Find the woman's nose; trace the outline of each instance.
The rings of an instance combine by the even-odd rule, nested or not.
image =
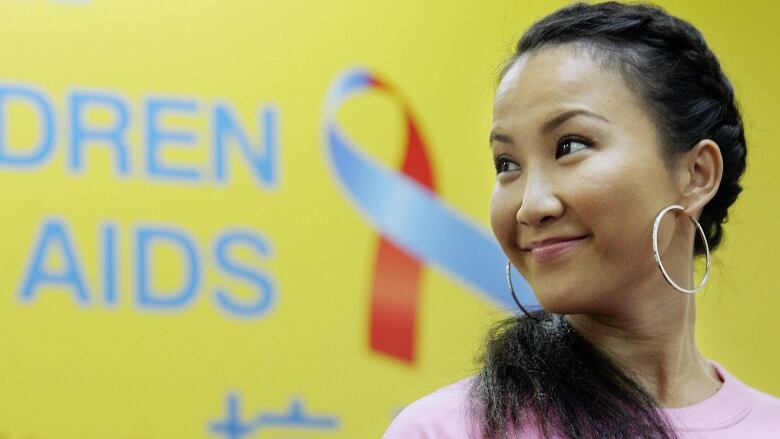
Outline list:
[[[544,175],[538,174],[534,176],[529,175],[526,180],[519,209],[516,214],[516,219],[519,224],[529,226],[538,227],[545,223],[562,215],[564,210],[563,204],[558,196],[555,192],[553,184]]]

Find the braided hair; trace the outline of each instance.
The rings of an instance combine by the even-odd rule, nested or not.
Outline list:
[[[670,162],[675,156],[690,150],[702,139],[711,139],[719,146],[723,159],[723,176],[716,194],[703,209],[699,219],[711,250],[721,242],[728,209],[735,201],[742,188],[739,181],[746,167],[746,145],[742,122],[732,86],[700,32],[690,24],[653,5],[607,2],[598,4],[576,3],[563,8],[533,24],[519,41],[502,74],[521,56],[543,48],[571,44],[586,50],[605,67],[615,69],[646,106],[655,122],[664,156]],[[473,412],[485,438],[504,437],[514,428],[521,427],[523,420],[532,419],[540,425],[545,433],[574,438],[675,438],[675,432],[652,398],[635,379],[622,370],[601,351],[576,334],[564,318],[542,311],[535,314],[511,318],[500,323],[489,332],[481,359],[483,368],[472,383],[471,398]],[[705,250],[698,234],[694,246],[694,253],[700,256]]]

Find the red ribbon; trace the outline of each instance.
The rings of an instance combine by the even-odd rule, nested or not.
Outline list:
[[[372,286],[370,317],[370,345],[371,349],[408,363],[414,363],[416,348],[416,339],[419,292],[422,265],[413,257],[380,234]],[[419,130],[408,107],[403,105],[406,128],[406,147],[400,172],[435,193],[433,177],[429,158]],[[371,85],[395,95],[389,86],[377,79],[373,79]]]

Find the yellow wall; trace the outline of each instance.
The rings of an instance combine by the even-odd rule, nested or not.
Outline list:
[[[0,236],[0,438],[163,438],[230,437],[213,431],[213,423],[227,420],[229,394],[240,403],[240,420],[248,424],[258,415],[288,414],[294,401],[301,401],[307,414],[335,426],[307,429],[295,422],[265,423],[240,437],[377,438],[403,404],[473,371],[472,358],[489,323],[505,314],[447,271],[424,266],[420,280],[415,361],[400,361],[370,350],[368,343],[369,296],[378,243],[377,232],[348,198],[330,164],[322,128],[326,92],[346,70],[360,65],[387,81],[403,96],[400,101],[374,90],[345,103],[337,120],[370,158],[397,170],[405,137],[399,104],[406,101],[421,129],[431,161],[439,200],[487,231],[487,205],[494,178],[486,142],[495,71],[525,27],[564,2],[522,1],[213,1],[8,0],[0,3],[0,93],[6,92],[0,151],[7,157],[30,157],[41,151],[46,132],[52,134],[50,153],[28,165],[0,163],[0,205],[4,209]],[[744,193],[733,210],[709,289],[700,296],[699,340],[705,353],[750,384],[779,395],[776,307],[780,304],[775,265],[780,222],[776,118],[780,89],[776,83],[778,2],[659,1],[703,30],[735,85],[748,128],[749,160]],[[263,134],[276,133],[278,157],[265,181],[251,170],[233,138],[225,143],[227,177],[216,176],[215,112],[232,115],[258,153],[264,152]],[[111,129],[127,118],[121,137],[127,156],[123,172],[112,140],[85,142],[80,165],[71,159],[75,99],[90,95],[81,127]],[[149,286],[157,300],[170,300],[186,287],[191,265],[183,249],[188,245],[199,266],[200,280],[182,305],[146,304],[138,297],[143,282],[137,258],[144,232],[147,236]],[[150,117],[167,134],[177,130],[195,137],[188,145],[159,140],[156,160],[149,157]],[[215,298],[220,288],[245,309],[269,295],[269,305],[244,316],[222,309]],[[85,291],[79,292],[71,279],[45,279],[74,272],[76,265]],[[103,281],[114,266],[115,299]],[[48,129],[37,109],[48,108],[53,121]],[[227,245],[225,259],[217,258],[219,242]],[[40,247],[42,258],[36,272],[34,256]],[[266,111],[272,121],[257,123]],[[163,169],[148,171],[150,160]],[[74,252],[70,263],[63,249]]]

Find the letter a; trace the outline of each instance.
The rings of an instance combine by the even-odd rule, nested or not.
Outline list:
[[[50,220],[45,223],[39,240],[34,250],[33,257],[20,291],[20,298],[24,303],[33,300],[37,290],[47,284],[71,289],[77,302],[83,305],[88,303],[89,299],[78,262],[65,225],[56,220]],[[58,249],[61,253],[64,265],[60,270],[52,270],[46,263],[50,258],[49,254]]]

